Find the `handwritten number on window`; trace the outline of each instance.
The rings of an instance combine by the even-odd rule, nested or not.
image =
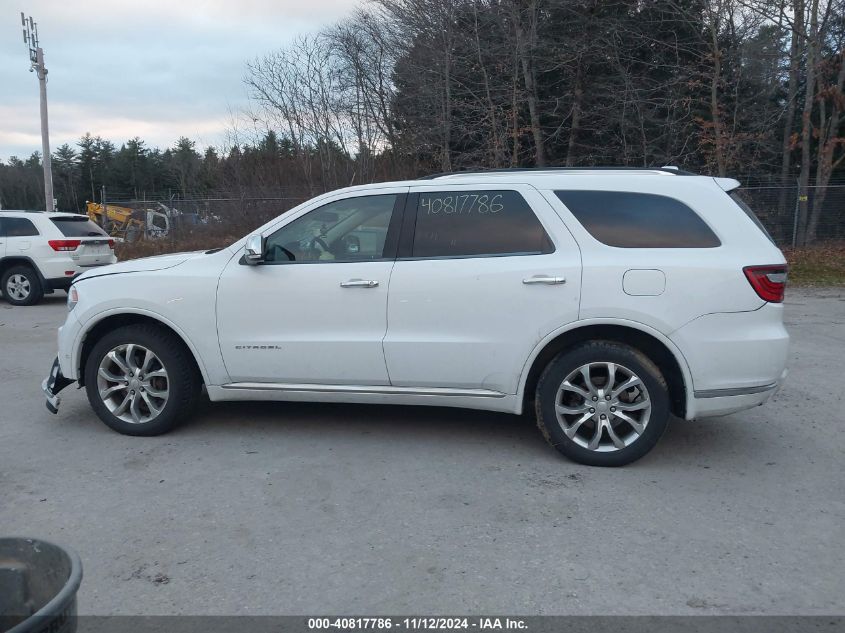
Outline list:
[[[473,214],[483,215],[496,214],[503,210],[502,194],[479,194],[430,195],[421,195],[419,203],[420,209],[427,215],[448,215],[457,214],[464,215]]]

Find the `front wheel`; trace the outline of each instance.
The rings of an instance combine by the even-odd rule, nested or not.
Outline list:
[[[85,369],[85,383],[89,402],[102,421],[111,428],[123,434],[137,436],[153,436],[168,432],[191,415],[197,403],[201,388],[200,377],[189,351],[175,335],[154,325],[138,324],[119,328],[107,334],[94,345],[87,359]]]
[[[547,367],[538,382],[535,399],[538,426],[549,443],[568,458],[583,464],[597,466],[621,466],[635,461],[651,450],[666,430],[670,417],[668,390],[665,380],[657,366],[646,356],[630,346],[610,341],[591,341],[561,353]]]

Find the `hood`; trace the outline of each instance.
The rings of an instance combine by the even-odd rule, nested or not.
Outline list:
[[[109,265],[98,267],[82,274],[76,281],[84,280],[102,276],[126,273],[155,271],[174,267],[188,260],[204,254],[205,250],[190,252],[174,253],[130,260]]]

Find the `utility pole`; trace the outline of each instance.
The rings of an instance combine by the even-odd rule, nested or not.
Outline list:
[[[31,16],[27,18],[22,11],[21,16],[24,43],[28,46],[31,65],[30,71],[36,73],[39,80],[40,96],[40,107],[42,146],[42,162],[44,174],[45,208],[47,212],[55,211],[51,165],[51,156],[49,140],[46,82],[47,70],[44,61],[43,49],[39,45],[37,26]]]

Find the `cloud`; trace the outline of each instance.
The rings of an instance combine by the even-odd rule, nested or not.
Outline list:
[[[48,94],[52,148],[76,140],[87,131],[118,143],[139,135],[151,145],[170,146],[182,134],[199,140],[201,145],[222,143],[230,112],[246,105],[247,97],[242,82],[246,61],[283,45],[300,33],[314,31],[337,20],[354,8],[359,0],[263,0],[174,2],[170,0],[148,0],[144,3],[98,0],[75,1],[35,0],[26,4],[37,23],[48,69]],[[13,155],[26,156],[41,149],[36,76],[27,72],[28,62],[20,31],[19,14],[4,0],[0,4],[0,159]]]
[[[200,147],[215,143],[205,139],[218,139],[226,125],[225,116],[196,117],[192,115],[179,117],[176,113],[161,113],[157,116],[143,116],[112,109],[104,104],[94,103],[89,106],[60,103],[51,109],[51,145],[53,150],[64,142],[73,145],[86,132],[112,140],[118,145],[125,140],[138,136],[145,140],[149,146],[168,147],[181,135],[200,141]],[[0,147],[17,147],[26,148],[24,152],[9,152],[23,158],[41,149],[40,127],[38,121],[34,121],[29,108],[0,106],[0,120],[5,122],[0,131]]]

